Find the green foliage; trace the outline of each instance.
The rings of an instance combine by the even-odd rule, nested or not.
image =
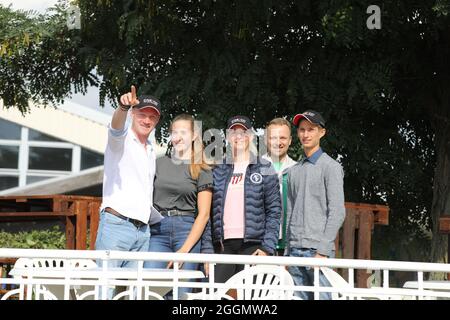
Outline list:
[[[0,248],[16,248],[39,249],[65,249],[65,234],[56,226],[51,229],[47,230],[36,230],[29,232],[24,232],[12,233],[1,231],[0,234]]]
[[[0,95],[6,108],[17,107],[23,112],[28,111],[30,100],[43,105],[53,105],[61,102],[70,95],[71,91],[78,92],[85,92],[87,86],[96,84],[96,79],[91,73],[94,65],[87,63],[83,58],[84,54],[80,47],[80,38],[69,31],[65,25],[66,20],[63,6],[55,6],[55,13],[51,15],[37,15],[21,11],[17,12],[0,5]]]

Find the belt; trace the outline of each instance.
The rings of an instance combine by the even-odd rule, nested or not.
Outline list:
[[[147,225],[147,224],[139,220],[134,219],[132,218],[126,217],[120,214],[120,213],[109,207],[106,207],[104,210],[109,213],[117,217],[130,222],[137,228]]]
[[[183,211],[178,210],[174,209],[172,210],[162,210],[160,211],[161,215],[169,217],[174,216],[188,216],[195,217],[195,212]]]

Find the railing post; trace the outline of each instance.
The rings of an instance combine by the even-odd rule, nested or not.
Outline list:
[[[374,225],[373,222],[373,214],[372,210],[359,210],[359,217],[358,238],[357,255],[357,259],[371,260],[371,236]],[[357,287],[362,288],[367,287],[367,280],[370,275],[368,274],[366,269],[357,270]]]
[[[89,202],[89,213],[90,225],[89,229],[90,235],[90,249],[93,250],[95,249],[95,245],[97,233],[99,222],[99,216],[100,202],[96,200]]]
[[[356,222],[358,211],[353,208],[348,208],[346,211],[346,218],[343,225],[342,254],[342,258],[349,259],[353,259],[355,251],[355,236]],[[344,269],[343,274],[343,278],[348,278],[348,271]]]
[[[320,292],[318,291],[320,283],[319,278],[319,271],[320,271],[319,267],[314,267],[314,300],[319,300],[320,298]]]
[[[76,219],[76,250],[86,250],[87,230],[87,215],[88,205],[87,201],[79,200],[74,200],[74,211]]]
[[[72,216],[67,216],[65,217],[65,221],[66,245],[66,249],[71,249],[71,250],[75,249],[75,228],[74,217]],[[54,212],[69,211],[69,204],[67,200],[63,200],[59,197],[54,195],[53,200],[52,211]]]

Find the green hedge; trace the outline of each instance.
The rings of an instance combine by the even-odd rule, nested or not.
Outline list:
[[[66,244],[65,233],[60,230],[57,225],[52,228],[47,230],[36,230],[28,232],[9,233],[9,232],[0,231],[0,248],[17,248],[40,249],[64,249]]]

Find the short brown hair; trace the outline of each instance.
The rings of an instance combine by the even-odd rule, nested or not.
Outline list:
[[[273,118],[266,126],[266,130],[272,125],[277,125],[279,126],[286,125],[289,129],[291,132],[291,126],[290,122],[283,118]]]

